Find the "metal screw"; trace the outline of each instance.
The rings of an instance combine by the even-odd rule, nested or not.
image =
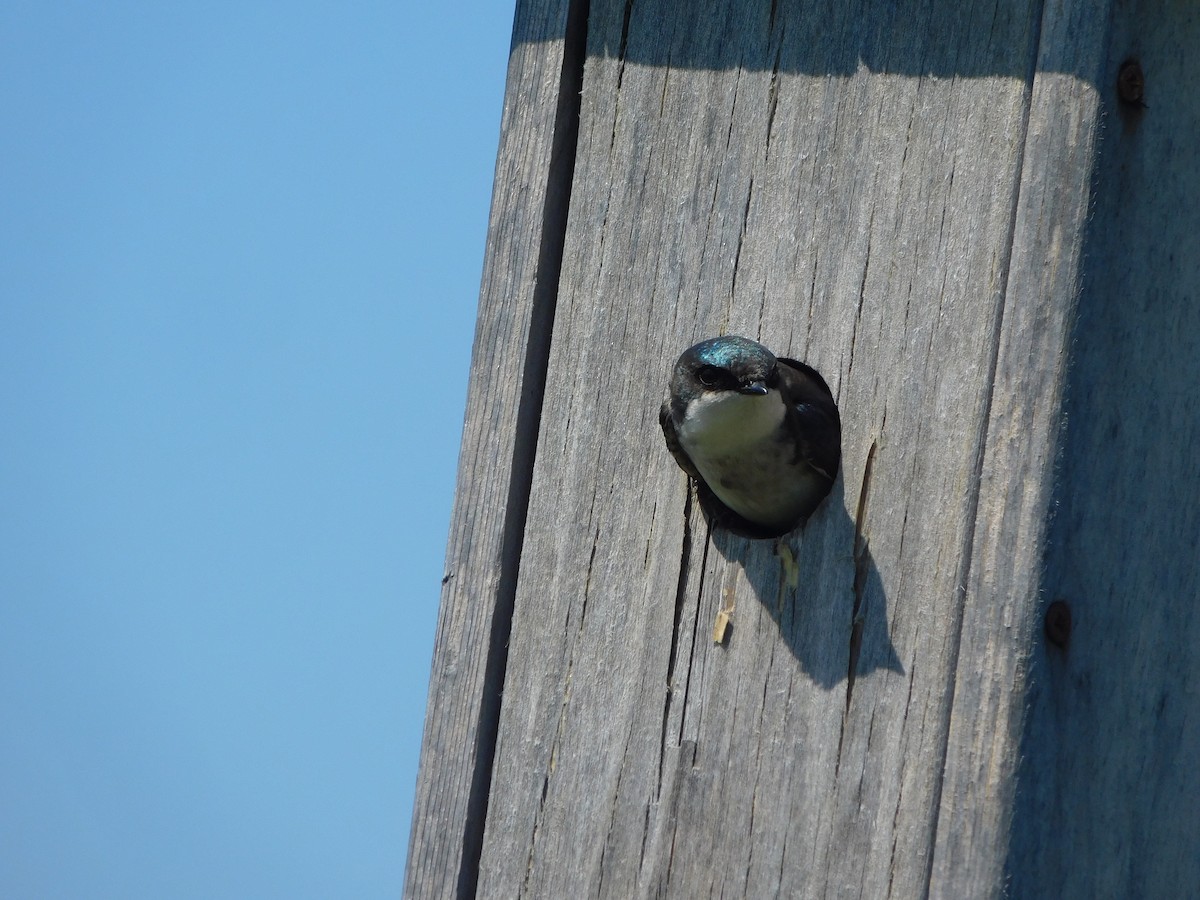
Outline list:
[[[1117,79],[1117,89],[1118,95],[1122,102],[1133,107],[1142,108],[1147,107],[1144,101],[1145,77],[1141,65],[1136,59],[1129,59],[1122,63],[1119,69]]]
[[[1065,649],[1068,645],[1072,627],[1072,619],[1070,607],[1066,601],[1056,600],[1051,603],[1046,612],[1044,622],[1044,629],[1047,639],[1056,646]]]

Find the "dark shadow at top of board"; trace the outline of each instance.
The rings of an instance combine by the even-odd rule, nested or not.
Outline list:
[[[1044,3],[1040,1],[964,3],[959,0],[924,0],[915,3],[896,0],[861,0],[847,4],[830,0],[583,0],[521,1],[514,25],[513,46],[563,39],[568,7],[583,5],[587,16],[587,57],[621,59],[627,64],[685,69],[768,71],[826,76],[851,75],[861,72],[935,78],[1008,76],[1028,80],[1036,70],[1073,74],[1093,81],[1095,72],[1082,72],[1070,48],[1039,47]]]

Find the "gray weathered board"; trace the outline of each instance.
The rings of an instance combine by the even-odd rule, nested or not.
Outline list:
[[[983,897],[1185,896],[1200,884],[1200,645],[1200,400],[1200,16],[1189,3],[990,2],[848,3],[520,0],[517,13],[463,445],[407,873],[408,897]],[[719,333],[742,333],[820,369],[843,412],[843,472],[828,502],[787,543],[799,566],[794,576],[775,544],[710,533],[659,436],[656,415],[673,358],[693,341]],[[1118,107],[1115,72],[1129,55],[1146,69],[1146,108]],[[1075,625],[1066,649],[1046,644],[1040,620],[1050,599],[1069,602]],[[725,642],[710,639],[719,610],[732,611]]]

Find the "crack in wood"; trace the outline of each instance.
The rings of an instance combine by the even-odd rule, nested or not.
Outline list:
[[[588,603],[592,588],[592,575],[596,556],[599,545],[600,527],[597,524],[593,539],[593,545],[590,552],[585,578],[584,589],[581,605],[579,622],[577,630],[577,638],[582,632]]]
[[[898,786],[896,803],[893,814],[891,851],[889,858],[888,890],[887,896],[893,896],[893,886],[897,870],[897,853],[900,831],[901,812],[903,808],[904,780],[901,779]],[[915,661],[910,660],[908,669],[910,677],[908,695],[905,707],[904,719],[906,724],[912,699],[913,687],[916,681],[915,670],[916,666]]]
[[[748,825],[746,833],[748,849],[742,884],[742,895],[748,898],[751,894],[750,887],[751,871],[753,867],[755,846],[754,835],[754,823],[757,810],[759,779],[756,778],[751,797]]]
[[[864,528],[872,470],[878,442],[873,440],[867,455],[856,513],[853,555],[855,572],[853,585],[854,599],[852,610],[846,698],[846,709],[848,713],[850,707],[861,649],[864,618],[862,609],[865,589],[870,567],[868,549],[869,541],[864,535]]]
[[[686,719],[691,686],[693,679],[692,675],[694,666],[696,649],[699,643],[699,625],[707,566],[707,557],[712,543],[710,526],[706,530],[704,550],[701,559],[701,574],[697,589],[697,597],[696,610],[692,626],[692,638],[689,655],[687,675],[681,708],[680,723],[680,737],[685,733]]]
[[[847,380],[853,371],[854,357],[857,347],[857,337],[859,326],[861,322],[865,303],[865,289],[869,271],[873,236],[873,227],[875,211],[872,207],[867,227],[867,241],[857,301],[857,307],[849,342],[850,354],[847,370]]]
[[[622,754],[622,761],[612,793],[610,819],[604,842],[601,847],[601,853],[598,868],[597,882],[593,896],[598,897],[603,896],[603,884],[606,870],[604,865],[608,847],[616,824],[621,788],[626,770],[625,762],[630,759],[629,748],[633,732],[633,723],[630,722]]]
[[[656,799],[661,799],[664,757],[667,744],[667,732],[672,698],[675,688],[674,681],[682,612],[687,592],[688,570],[692,541],[691,526],[692,504],[692,493],[689,485],[687,489],[684,510],[684,525],[673,618],[671,640],[667,668],[666,693],[662,717],[659,751]]]
[[[619,61],[616,83],[616,91],[619,95],[623,79],[633,6],[633,0],[626,0],[623,15],[622,29],[617,57]]]
[[[754,178],[751,174],[747,191],[743,214],[733,261],[733,271],[731,289],[731,296],[736,296],[736,289],[738,280],[740,259],[748,227],[749,214],[753,198],[754,186]]]
[[[854,540],[852,554],[854,564],[853,601],[850,628],[845,706],[839,735],[835,766],[835,780],[839,777],[845,733],[848,722],[861,648],[863,626],[862,603],[869,567],[868,542],[863,533],[872,469],[878,442],[873,440],[867,454],[856,512]]]
[[[647,801],[644,807],[643,825],[642,838],[640,846],[638,867],[639,872],[645,867],[647,844],[650,835],[650,817],[652,805],[657,805]]]
[[[528,885],[533,867],[533,860],[537,840],[544,817],[545,805],[548,794],[549,779],[556,769],[558,753],[565,730],[567,715],[572,689],[574,659],[573,655],[568,660],[558,722],[552,743],[546,771],[544,775],[541,793],[529,842],[526,873],[521,893],[528,894]],[[582,631],[582,616],[579,627]]]
[[[653,543],[655,527],[657,523],[657,501],[653,501],[650,517],[650,522],[647,534],[646,547],[643,562],[643,569],[649,569]]]
[[[779,85],[779,69],[783,44],[782,39],[776,49],[776,53],[773,61],[769,86],[766,128],[766,137],[764,151],[764,162],[770,162],[771,136],[778,103]],[[769,28],[769,34],[773,31],[775,12],[775,6],[773,1],[771,13],[771,22]]]

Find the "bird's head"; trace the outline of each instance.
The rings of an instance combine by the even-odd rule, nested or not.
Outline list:
[[[720,394],[737,394],[749,397],[765,396],[778,386],[779,377],[776,358],[767,348],[756,342],[740,336],[723,336],[704,341],[691,347],[681,355],[675,367],[671,383],[672,398],[686,407],[693,399]]]

